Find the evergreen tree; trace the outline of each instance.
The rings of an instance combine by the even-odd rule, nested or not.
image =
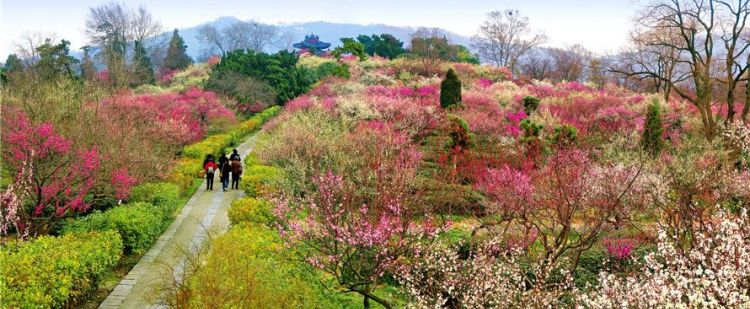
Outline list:
[[[96,73],[96,69],[93,61],[90,54],[90,46],[83,46],[82,49],[84,53],[81,61],[80,68],[80,78],[83,80],[92,80]]]
[[[461,90],[461,82],[456,74],[453,69],[449,69],[444,80],[441,83],[440,103],[442,108],[448,108],[459,103],[462,99]]]
[[[144,84],[155,84],[155,79],[154,72],[151,61],[147,54],[147,52],[142,43],[136,40],[134,43],[134,48],[133,67],[131,79],[131,86],[136,86]]]
[[[647,109],[646,120],[644,124],[644,131],[643,129],[641,144],[644,150],[655,157],[659,155],[664,146],[664,141],[662,136],[663,132],[661,113],[661,108],[658,99],[654,97],[652,104],[649,105]]]
[[[187,55],[186,50],[187,46],[186,46],[182,37],[178,34],[178,30],[175,29],[172,36],[164,63],[165,67],[171,70],[181,70],[186,68],[194,61]]]
[[[3,66],[0,71],[0,80],[4,83],[9,82],[13,75],[23,72],[24,66],[22,62],[19,57],[15,54],[9,54]]]
[[[54,79],[62,76],[70,78],[75,78],[74,67],[78,60],[69,55],[69,48],[70,42],[66,40],[62,40],[57,44],[53,44],[51,40],[48,39],[44,44],[36,48],[39,58],[34,65],[34,69],[45,79]]]
[[[335,58],[339,60],[343,53],[349,53],[358,57],[361,62],[367,59],[367,55],[365,52],[365,46],[361,43],[351,38],[341,38],[343,46],[335,48],[332,53]]]
[[[113,37],[107,40],[107,45],[104,50],[104,54],[106,58],[107,74],[108,82],[113,86],[118,87],[127,85],[127,66],[125,61],[125,57],[127,45],[126,40],[124,37],[117,35],[113,35]]]

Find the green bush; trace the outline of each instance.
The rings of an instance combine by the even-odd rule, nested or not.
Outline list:
[[[653,102],[648,107],[642,135],[641,144],[644,150],[654,157],[659,155],[664,147],[663,130],[663,126],[661,114],[661,109],[658,98],[654,98]]]
[[[179,207],[181,202],[180,195],[180,188],[175,184],[163,182],[157,183],[147,183],[139,185],[133,188],[132,193],[130,198],[130,202],[137,202],[150,203],[157,207],[164,208],[164,213],[170,213]]]
[[[70,234],[58,237],[44,236],[0,250],[0,306],[11,308],[60,308],[79,299],[89,291],[97,287],[98,282],[107,271],[119,261],[123,246],[120,236],[114,230],[101,233]]]
[[[524,110],[527,115],[529,115],[538,109],[539,106],[541,101],[540,98],[532,96],[527,96],[523,98],[523,102]]]
[[[332,297],[322,288],[316,273],[295,263],[291,262],[283,243],[276,231],[260,226],[241,225],[233,228],[213,241],[206,255],[205,262],[187,278],[186,290],[180,294],[188,296],[180,300],[186,302],[177,306],[192,308],[218,307],[223,308],[332,308],[339,307],[332,303]]]
[[[346,64],[339,64],[335,62],[326,62],[318,66],[316,70],[316,74],[319,80],[320,79],[330,76],[340,77],[345,79],[349,79],[351,75],[349,71],[349,66]]]
[[[132,252],[138,254],[142,253],[149,249],[166,227],[170,221],[171,213],[166,213],[160,208],[148,203],[134,203],[118,206],[104,212],[96,212],[66,225],[63,229],[63,233],[66,234],[77,232],[100,231],[115,230],[121,235],[126,253]]]
[[[246,165],[245,169],[243,172],[241,185],[243,190],[250,197],[257,197],[271,189],[274,184],[282,180],[283,178],[282,170],[276,167],[263,165]]]
[[[297,66],[298,58],[294,53],[286,51],[281,51],[275,54],[271,55],[265,53],[241,50],[236,50],[227,53],[222,57],[221,62],[214,67],[211,73],[207,84],[212,85],[222,78],[226,74],[238,74],[242,76],[253,78],[264,82],[272,88],[276,95],[276,103],[282,104],[299,95],[308,91],[310,86],[315,82],[315,73],[305,67]]]
[[[449,69],[446,74],[445,79],[441,83],[440,102],[442,108],[448,108],[452,106],[457,104],[462,101],[461,88],[461,82],[453,69]]]
[[[275,219],[272,210],[273,205],[267,201],[253,198],[246,197],[233,201],[228,211],[229,220],[232,225],[236,225],[244,222],[263,225],[270,227],[274,227]]]
[[[235,72],[227,72],[207,81],[205,88],[234,99],[237,103],[238,110],[247,114],[254,104],[259,103],[268,106],[276,103],[276,92],[269,84],[256,78],[245,76]]]
[[[183,148],[182,155],[189,158],[196,158],[203,159],[206,155],[210,154],[217,155],[217,152],[225,147],[233,141],[231,134],[219,134],[208,137],[202,141],[187,146]]]

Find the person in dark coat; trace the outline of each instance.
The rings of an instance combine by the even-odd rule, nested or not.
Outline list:
[[[231,189],[238,189],[238,185],[242,171],[241,157],[238,153],[237,149],[234,149],[232,154],[229,159],[230,164],[232,168],[232,178]]]
[[[229,162],[229,160],[223,152],[219,160],[220,179],[222,183],[222,187],[223,191],[227,190],[229,186],[229,178],[231,170],[231,166]]]
[[[215,174],[218,170],[218,166],[215,162],[212,155],[209,154],[205,160],[204,159],[204,164],[203,166],[206,177],[207,182],[206,183],[206,190],[208,191],[212,191],[213,189],[214,176]]]

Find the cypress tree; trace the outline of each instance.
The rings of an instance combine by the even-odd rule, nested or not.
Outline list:
[[[186,68],[194,61],[187,55],[186,50],[187,46],[186,46],[182,37],[178,34],[178,30],[175,29],[172,36],[164,63],[165,67],[171,70],[181,70]]]
[[[147,54],[146,50],[141,42],[135,40],[134,45],[133,70],[131,81],[131,86],[136,86],[144,84],[155,84],[155,79],[154,72],[151,61]]]
[[[96,73],[95,65],[90,55],[90,46],[85,46],[82,48],[84,53],[81,61],[80,68],[80,78],[83,80],[92,80]]]
[[[441,83],[440,103],[442,108],[448,108],[452,106],[457,104],[462,101],[461,90],[461,82],[456,74],[453,69],[449,69],[446,74],[445,79]]]
[[[663,132],[661,113],[661,108],[658,99],[654,98],[651,104],[648,106],[642,136],[641,144],[644,150],[655,157],[659,155],[664,146],[664,141],[662,136]]]

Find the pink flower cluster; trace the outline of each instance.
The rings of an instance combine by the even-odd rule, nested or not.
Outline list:
[[[630,257],[632,253],[632,250],[636,247],[637,243],[636,239],[626,238],[603,238],[602,242],[610,256],[620,260],[626,259]]]
[[[149,121],[154,124],[150,127],[152,134],[174,140],[181,144],[188,144],[199,140],[204,136],[212,122],[223,120],[232,121],[235,117],[232,111],[222,104],[214,93],[196,88],[192,88],[184,93],[147,94],[143,95],[121,95],[103,102],[105,116],[116,117],[122,117],[128,114],[138,114],[132,116],[143,121]]]

